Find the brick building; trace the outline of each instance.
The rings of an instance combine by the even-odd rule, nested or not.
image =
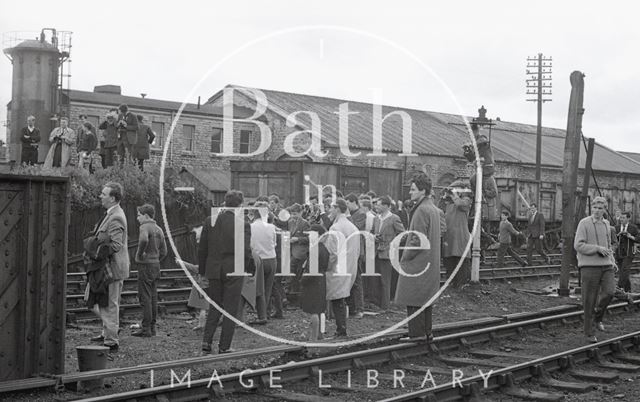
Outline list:
[[[430,175],[435,186],[443,188],[458,178],[468,178],[473,168],[462,155],[462,145],[470,141],[462,116],[450,114],[383,106],[377,112],[372,104],[261,89],[266,101],[264,111],[257,108],[256,89],[227,85],[233,92],[232,103],[234,118],[249,120],[235,123],[233,131],[233,157],[222,157],[218,154],[223,150],[222,119],[225,98],[222,90],[212,96],[203,104],[185,104],[167,150],[166,164],[175,168],[191,178],[193,183],[209,189],[212,200],[217,201],[231,184],[231,160],[269,163],[279,161],[303,161],[316,164],[311,179],[318,184],[334,184],[344,192],[373,190],[379,193],[388,193],[395,198],[406,197],[405,180],[418,170]],[[561,191],[564,130],[543,127],[542,154],[542,184],[535,181],[536,126],[496,120],[490,130],[485,128],[483,133],[491,138],[496,164],[496,177],[503,205],[521,219],[525,217],[525,205],[511,195],[515,187],[530,201],[539,200],[539,206],[545,215],[556,220],[561,219]],[[62,101],[68,109],[72,128],[76,126],[78,115],[86,114],[94,125],[101,123],[109,109],[125,102],[135,114],[142,114],[157,136],[151,148],[151,163],[159,163],[173,122],[182,104],[178,102],[122,95],[120,87],[113,85],[95,86],[93,92],[76,90],[64,91]],[[622,154],[596,143],[593,165],[599,189],[594,185],[590,193],[601,191],[610,201],[610,209],[638,210],[637,199],[640,188],[640,161],[631,154]],[[274,175],[262,168],[238,182],[251,198],[269,189]],[[373,155],[373,121],[382,121],[381,155]],[[258,124],[271,133],[271,142],[266,151],[254,156],[242,156],[257,151],[263,136]],[[412,137],[411,155],[403,154],[403,123],[409,127]],[[315,153],[303,154],[313,143],[312,131],[318,139],[318,151],[327,155],[319,156]],[[340,123],[348,130],[348,144],[340,145]],[[341,120],[340,104],[347,104],[349,115]],[[581,167],[585,162],[585,152],[581,152]],[[250,121],[255,114],[257,121]]]

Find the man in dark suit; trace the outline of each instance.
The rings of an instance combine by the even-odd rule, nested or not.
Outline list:
[[[215,217],[209,217],[204,221],[199,247],[198,259],[199,263],[199,274],[209,279],[209,286],[206,294],[222,309],[232,316],[237,317],[239,312],[244,276],[233,275],[235,264],[235,244],[237,240],[235,234],[236,217],[233,210],[223,210]],[[214,305],[210,305],[203,336],[202,350],[207,353],[211,352],[211,345],[221,313]],[[222,330],[219,343],[219,353],[227,353],[232,352],[231,345],[236,323],[225,315],[222,325]],[[250,224],[244,220],[244,254],[245,272],[251,272],[252,261],[250,248],[251,234]],[[243,206],[243,192],[231,190],[225,194],[225,207],[234,208]]]
[[[38,164],[38,148],[40,141],[40,130],[35,127],[35,117],[31,115],[27,119],[27,126],[21,129],[21,135],[22,148],[21,153],[21,163],[32,165]]]
[[[618,238],[618,245],[616,249],[616,261],[620,270],[619,273],[618,287],[622,288],[627,292],[631,292],[631,286],[629,278],[630,271],[630,267],[635,255],[635,243],[640,242],[639,231],[635,224],[630,223],[631,214],[628,212],[623,212],[620,217],[620,223],[615,227]]]
[[[137,143],[138,129],[138,120],[136,115],[129,111],[127,104],[121,104],[118,109],[119,111],[118,122],[117,124],[119,137],[117,151],[120,157],[121,164],[124,163],[125,158],[133,163],[133,151]]]
[[[544,252],[543,247],[545,228],[545,219],[542,213],[538,212],[536,203],[532,203],[530,206],[530,212],[528,229],[529,233],[527,241],[527,260],[529,265],[532,265],[532,256],[534,247],[539,254],[545,259],[547,264],[551,263],[549,256]]]
[[[107,211],[104,217],[97,225],[94,234],[97,238],[100,260],[105,261],[108,281],[108,306],[95,305],[94,310],[102,320],[103,326],[102,334],[91,339],[93,341],[103,342],[104,346],[108,346],[113,351],[118,350],[119,344],[118,334],[119,324],[119,306],[123,283],[129,276],[130,261],[128,251],[127,220],[123,210],[120,206],[120,202],[123,196],[123,188],[119,183],[109,182],[104,186],[100,195],[101,204]]]
[[[376,218],[374,224],[374,232],[376,236],[376,261],[375,259],[376,272],[380,274],[379,281],[379,305],[381,309],[388,311],[391,297],[391,286],[393,267],[390,260],[389,250],[390,244],[398,234],[402,233],[405,229],[399,216],[390,212],[391,204],[391,199],[387,196],[383,196],[378,199],[377,208],[379,214]]]

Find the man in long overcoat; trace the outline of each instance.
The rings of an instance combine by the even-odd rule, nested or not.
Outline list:
[[[140,170],[144,170],[144,160],[150,159],[150,145],[153,141],[155,139],[155,135],[149,126],[143,123],[144,117],[141,115],[137,115],[138,125],[137,142],[133,149],[133,156],[137,163]]]
[[[468,218],[471,205],[471,201],[462,182],[456,181],[450,185],[450,189],[445,196],[445,205],[444,212],[446,224],[446,230],[444,238],[444,263],[446,268],[447,276],[450,276],[462,258],[461,266],[456,276],[451,283],[454,287],[459,287],[470,281],[470,254],[466,248],[470,237],[468,226]]]
[[[399,275],[395,296],[395,303],[406,306],[408,317],[418,312],[438,291],[440,283],[440,212],[429,195],[432,187],[431,181],[425,173],[417,173],[412,178],[410,190],[411,200],[416,202],[411,211],[410,223],[408,230],[423,233],[427,238],[430,244],[421,244],[420,238],[414,234],[407,234],[406,247],[422,247],[422,249],[405,249],[400,262],[402,270]],[[417,314],[408,324],[409,329],[408,336],[400,340],[405,342],[428,341],[432,340],[432,308],[430,304]]]
[[[76,141],[76,136],[75,131],[68,127],[68,118],[62,117],[60,120],[60,127],[55,128],[51,133],[49,137],[50,144],[52,144],[46,156],[44,163],[44,168],[59,167],[65,167],[70,164],[71,158],[72,148]]]

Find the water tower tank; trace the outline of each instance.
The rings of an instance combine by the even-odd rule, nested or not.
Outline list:
[[[43,161],[50,146],[48,138],[57,121],[50,119],[57,113],[58,103],[58,95],[59,69],[61,58],[61,53],[58,49],[55,36],[52,37],[52,43],[46,41],[42,33],[40,39],[24,40],[11,47],[4,49],[4,53],[8,56],[12,63],[13,68],[12,81],[12,96],[9,114],[10,125],[8,132],[9,159],[21,164],[20,151],[21,147],[20,136],[20,130],[26,126],[26,119],[30,114],[36,117],[36,127],[40,128],[41,138],[38,160]]]

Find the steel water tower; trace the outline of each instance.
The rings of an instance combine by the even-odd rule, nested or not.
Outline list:
[[[62,96],[64,63],[69,61],[71,32],[57,30],[50,28],[46,28],[41,31],[40,35],[11,32],[4,34],[3,39],[4,52],[11,62],[13,67],[12,80],[12,96],[7,112],[9,123],[7,127],[7,139],[9,150],[9,160],[21,163],[20,156],[21,143],[20,138],[20,129],[26,125],[26,116],[33,115],[36,119],[36,126],[41,130],[41,139],[38,158],[39,162],[43,162],[50,145],[48,139],[49,133],[57,124],[58,119],[63,113]]]

